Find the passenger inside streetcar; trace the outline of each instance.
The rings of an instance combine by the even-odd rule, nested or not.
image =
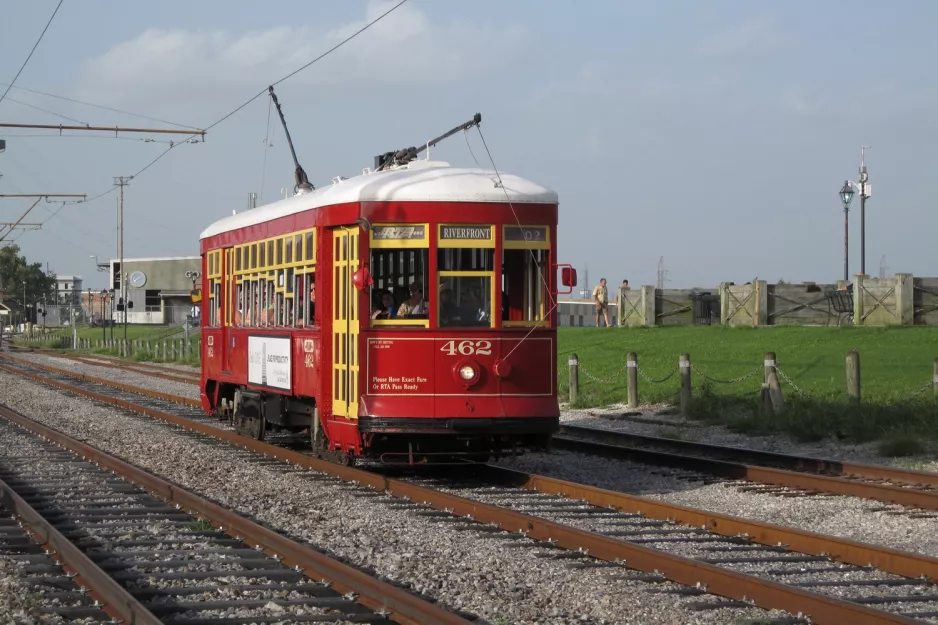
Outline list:
[[[453,291],[449,288],[442,288],[440,292],[440,325],[445,326],[457,324],[460,320],[460,313],[453,299]]]
[[[397,309],[393,294],[388,290],[383,290],[378,292],[379,300],[379,304],[372,314],[372,319],[390,319],[394,318]]]
[[[427,318],[427,313],[426,304],[423,298],[423,293],[422,284],[415,282],[409,286],[410,294],[410,298],[401,304],[397,312],[397,318]]]

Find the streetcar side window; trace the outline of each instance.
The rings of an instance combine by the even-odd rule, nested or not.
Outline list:
[[[503,326],[525,326],[542,325],[547,318],[551,307],[548,293],[549,259],[547,250],[529,249],[507,249],[503,251],[502,276],[503,301],[502,310]]]
[[[426,285],[429,285],[429,249],[400,248],[372,249],[369,268],[374,282],[371,289],[371,310],[370,315],[375,325],[412,325],[427,326],[429,317],[428,301]]]
[[[221,261],[221,250],[208,251],[207,270],[207,275],[209,290],[209,306],[208,325],[211,327],[219,327],[221,323],[222,282]]]

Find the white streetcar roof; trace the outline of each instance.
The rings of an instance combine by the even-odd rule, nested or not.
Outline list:
[[[219,220],[207,227],[200,235],[202,239],[312,209],[339,204],[382,201],[417,202],[539,203],[552,204],[559,202],[556,192],[519,176],[499,172],[504,188],[496,186],[497,178],[494,171],[475,168],[453,168],[443,161],[412,161],[406,166],[386,171],[366,173],[325,186],[310,192],[241,212]]]

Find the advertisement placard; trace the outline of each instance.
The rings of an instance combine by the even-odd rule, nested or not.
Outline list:
[[[291,344],[289,338],[284,338],[261,336],[248,336],[248,383],[285,390],[291,390]]]

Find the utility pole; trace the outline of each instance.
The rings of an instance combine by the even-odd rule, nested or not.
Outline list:
[[[119,176],[114,178],[114,184],[120,188],[118,217],[119,243],[118,256],[119,254],[120,271],[119,288],[120,298],[119,302],[123,303],[123,311],[124,339],[126,342],[127,336],[127,306],[126,281],[123,250],[123,200],[124,186],[128,185],[130,181],[130,177]]]

